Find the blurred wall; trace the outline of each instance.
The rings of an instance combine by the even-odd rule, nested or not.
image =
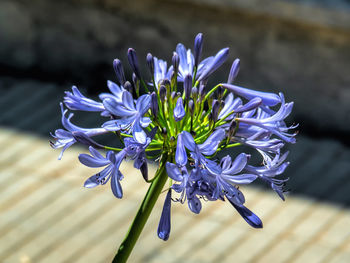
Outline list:
[[[135,47],[139,56],[139,60],[143,62],[147,52],[169,61],[177,43],[181,42],[192,49],[194,35],[199,32],[203,32],[205,37],[204,50],[205,55],[211,55],[224,46],[230,47],[230,57],[224,68],[217,72],[216,76],[219,81],[226,81],[231,61],[238,56],[241,60],[241,70],[236,82],[246,87],[277,92],[284,92],[288,101],[295,100],[294,120],[301,123],[302,131],[314,135],[342,137],[344,141],[350,130],[350,8],[343,2],[341,8],[332,8],[332,4],[324,6],[305,4],[301,1],[211,0],[120,1],[112,0],[73,0],[53,1],[35,0],[31,1],[17,0],[1,0],[0,5],[0,77],[9,77],[17,79],[35,79],[52,83],[60,83],[68,89],[71,84],[86,87],[92,91],[106,90],[106,79],[114,79],[112,60],[118,56],[126,63],[126,52],[128,47]]]

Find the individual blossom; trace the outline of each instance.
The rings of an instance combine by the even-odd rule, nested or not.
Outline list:
[[[96,150],[90,146],[89,149],[91,155],[85,154],[79,154],[79,161],[86,166],[94,168],[99,167],[105,167],[102,171],[90,177],[85,181],[84,186],[88,188],[93,188],[99,185],[104,185],[110,180],[112,192],[118,198],[122,198],[123,194],[122,188],[120,182],[123,178],[123,176],[119,169],[120,165],[122,161],[126,155],[126,151],[122,151],[117,154],[116,155],[113,151],[109,151],[106,153],[106,157],[104,157]]]
[[[104,110],[103,104],[99,102],[97,102],[91,99],[87,98],[83,95],[80,92],[76,86],[72,86],[72,92],[67,91],[65,92],[66,96],[64,98],[64,102],[67,107],[72,110],[91,111],[95,111],[99,112]]]
[[[108,132],[105,128],[82,128],[71,123],[71,119],[75,114],[70,114],[66,117],[67,110],[64,110],[63,104],[61,102],[60,106],[62,115],[61,120],[62,126],[66,129],[58,129],[51,135],[55,141],[50,141],[51,147],[55,149],[59,148],[63,148],[58,158],[60,160],[63,156],[64,151],[75,143],[76,143],[76,139],[73,134],[73,132],[79,132],[83,133],[88,137],[104,134]]]
[[[122,103],[117,103],[114,99],[106,98],[103,103],[107,111],[109,111],[113,116],[120,117],[119,119],[115,119],[105,122],[102,127],[110,131],[117,131],[122,130],[128,133],[132,133],[135,140],[145,144],[146,140],[146,134],[143,129],[147,127],[151,123],[151,119],[143,116],[147,112],[151,105],[151,96],[147,94],[139,97],[135,104],[132,95],[128,91],[124,91],[122,95]]]

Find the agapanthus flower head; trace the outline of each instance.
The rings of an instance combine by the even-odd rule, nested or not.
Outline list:
[[[197,34],[194,43],[194,54],[181,43],[176,46],[170,64],[148,53],[145,61],[151,74],[144,80],[134,48],[128,50],[128,61],[133,72],[131,81],[126,80],[122,64],[119,59],[114,59],[113,64],[118,84],[111,81],[106,82],[111,93],[102,93],[96,100],[85,97],[75,86],[65,93],[64,103],[69,110],[75,110],[101,113],[102,126],[88,129],[79,127],[71,123],[72,114],[67,116],[67,111],[61,103],[63,129],[59,129],[52,135],[56,141],[51,143],[54,148],[63,148],[62,152],[76,142],[89,147],[90,154],[79,154],[79,161],[89,167],[103,167],[102,171],[88,178],[83,186],[90,188],[105,184],[110,181],[112,192],[118,199],[123,197],[121,181],[123,176],[119,169],[124,158],[133,160],[135,169],[139,169],[146,182],[158,185],[159,194],[165,184],[167,192],[158,228],[158,236],[165,241],[169,238],[171,226],[171,202],[187,203],[190,211],[197,214],[201,212],[203,201],[225,201],[233,206],[238,213],[250,225],[255,228],[262,228],[262,221],[245,206],[245,196],[238,186],[249,184],[257,180],[265,181],[284,201],[286,179],[276,178],[281,175],[289,164],[286,160],[288,153],[283,153],[283,148],[286,143],[295,143],[296,133],[292,131],[297,125],[288,126],[285,121],[292,111],[293,102],[285,102],[284,95],[247,89],[233,84],[238,73],[240,65],[240,59],[234,60],[226,83],[219,83],[212,87],[208,85],[208,79],[228,59],[229,48],[221,49],[214,55],[202,60],[203,34]],[[102,145],[90,137],[111,132],[122,142],[123,148]],[[147,162],[150,158],[159,163],[158,171],[152,180],[148,178]],[[219,151],[235,147],[235,153],[221,157]],[[261,162],[257,163],[252,162],[251,154],[261,155]],[[254,150],[249,154],[239,151],[241,145]],[[103,156],[101,151],[107,151]]]

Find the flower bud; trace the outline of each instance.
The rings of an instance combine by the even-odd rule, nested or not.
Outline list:
[[[137,59],[136,52],[133,48],[129,48],[128,51],[127,55],[129,63],[133,71],[139,79],[141,79],[141,75],[139,69],[138,61]]]
[[[212,112],[212,118],[215,123],[217,120],[219,111],[220,105],[218,100],[214,99],[212,105],[212,109],[211,114]]]
[[[233,120],[231,120],[229,128],[229,133],[228,131],[229,136],[227,137],[231,137],[233,134],[236,128],[237,123],[236,122],[234,118]]]
[[[148,53],[146,57],[146,59],[147,65],[152,76],[153,76],[154,72],[154,61],[153,57],[151,53]]]
[[[135,73],[133,73],[132,76],[132,80],[134,84],[135,87],[138,86],[139,82],[139,79]]]
[[[172,59],[172,63],[174,71],[176,74],[177,75],[179,63],[179,55],[175,52],[174,51]]]
[[[132,94],[133,92],[133,88],[132,84],[128,81],[127,80],[124,84],[124,88],[129,92]]]
[[[177,123],[179,121],[182,120],[186,113],[184,108],[183,103],[182,97],[179,97],[177,100],[176,105],[174,109],[174,118]]]
[[[194,56],[195,62],[194,66],[196,67],[198,66],[202,51],[203,43],[203,37],[202,33],[198,33],[195,39],[194,46]]]
[[[240,61],[239,59],[235,59],[231,67],[231,68],[227,82],[228,84],[232,84],[233,83],[235,79],[238,74],[240,66]]]
[[[191,92],[194,99],[195,97],[195,100],[198,94],[198,90],[197,87],[193,87]]]
[[[118,59],[114,59],[113,63],[113,67],[115,71],[117,79],[119,83],[119,84],[123,86],[125,82],[126,81],[124,72],[122,64],[120,60]]]
[[[221,86],[219,86],[217,90],[218,98],[221,99],[223,95],[224,91],[224,88]]]
[[[191,114],[192,116],[194,112],[194,103],[193,99],[190,99],[188,103],[189,110]]]
[[[200,100],[202,101],[204,98],[206,94],[205,90],[205,86],[201,84],[200,84],[198,93],[199,93]]]
[[[155,92],[152,92],[151,97],[151,108],[152,114],[153,114],[156,119],[157,117],[159,107],[158,109],[158,107],[157,96]]]
[[[170,234],[171,226],[171,189],[169,189],[165,199],[161,216],[158,227],[157,233],[159,238],[165,241],[168,240]]]
[[[163,103],[164,102],[167,92],[166,87],[163,85],[161,85],[159,89],[159,93],[160,99]]]
[[[144,161],[141,166],[140,169],[141,173],[143,177],[146,182],[148,181],[148,168],[147,161]]]
[[[185,98],[187,102],[190,97],[192,88],[192,77],[189,73],[188,76],[187,74],[184,80],[184,86]]]
[[[172,101],[173,100],[174,100],[176,96],[176,92],[174,90],[171,94]]]

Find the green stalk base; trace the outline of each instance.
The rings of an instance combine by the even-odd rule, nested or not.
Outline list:
[[[125,238],[121,244],[119,248],[117,253],[112,262],[115,263],[125,263],[128,259],[146,223],[157,200],[168,178],[166,171],[165,166],[168,156],[167,154],[163,154],[163,157],[160,163],[160,166],[156,172],[156,176],[154,180],[151,184],[139,209],[133,221]]]

